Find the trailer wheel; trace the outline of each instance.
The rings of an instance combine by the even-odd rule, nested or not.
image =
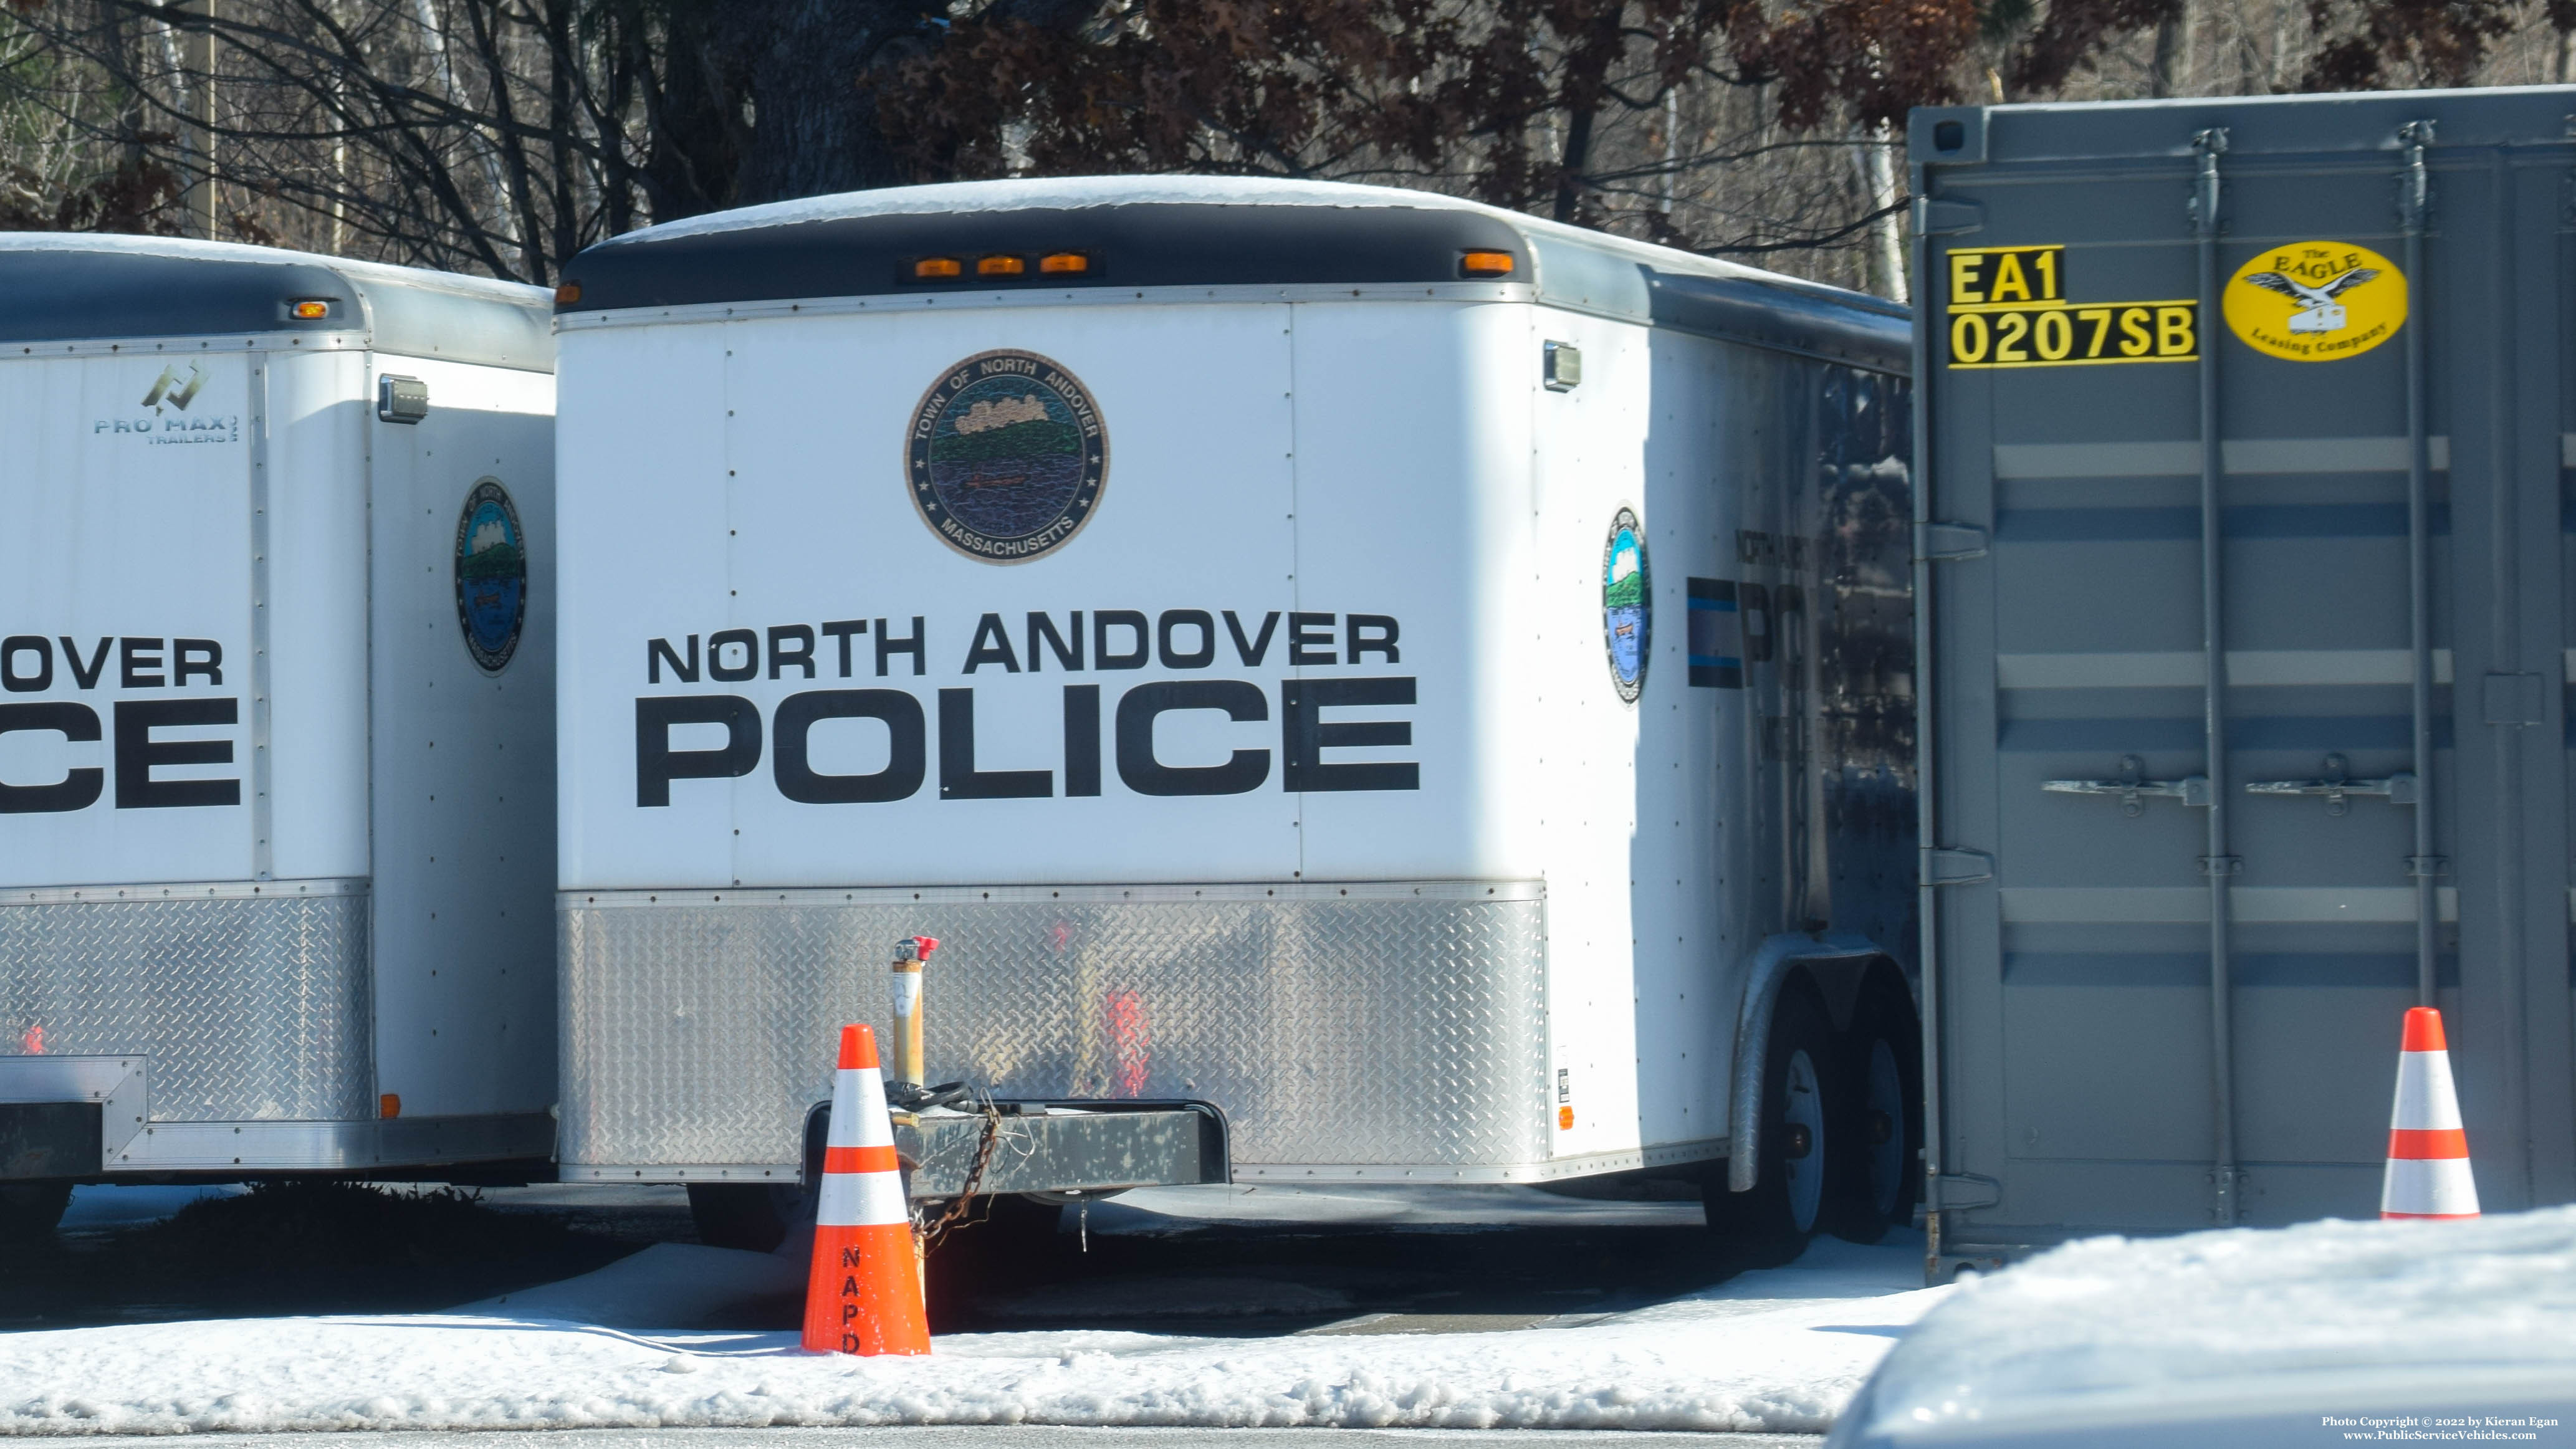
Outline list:
[[[803,1190],[795,1185],[690,1183],[686,1186],[691,1213],[701,1244],[764,1253],[773,1252],[784,1241],[791,1226],[805,1210]]]
[[[0,1246],[20,1244],[50,1237],[67,1209],[74,1185],[68,1180],[13,1183],[0,1186]]]
[[[1722,1172],[1703,1183],[1704,1207],[1709,1228],[1738,1252],[1759,1264],[1785,1263],[1799,1253],[1825,1217],[1835,1179],[1836,1125],[1848,1119],[1840,1106],[1844,1078],[1828,1020],[1820,1004],[1804,989],[1784,989],[1775,1007],[1764,1059],[1758,1177],[1752,1190],[1732,1193]]]
[[[1846,1155],[1847,1176],[1837,1195],[1834,1233],[1854,1242],[1878,1242],[1889,1229],[1910,1224],[1921,1184],[1922,1111],[1919,1022],[1904,991],[1881,983],[1863,995],[1845,1042],[1845,1072],[1851,1085],[1849,1125],[1842,1135],[1852,1148]]]

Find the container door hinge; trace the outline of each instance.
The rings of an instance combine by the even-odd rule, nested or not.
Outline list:
[[[1917,560],[1937,562],[1966,560],[1986,556],[1990,537],[1984,528],[1970,524],[1930,522],[1918,525],[1915,555]]]
[[[1922,878],[1925,883],[1937,886],[1974,884],[1994,879],[1994,858],[1986,853],[1962,848],[1931,848],[1923,851]]]
[[[2124,754],[2119,761],[2120,776],[2107,779],[2064,779],[2044,781],[2042,787],[2046,792],[2118,797],[2124,815],[2134,819],[2142,815],[2146,798],[2177,798],[2185,807],[2207,808],[2212,803],[2208,777],[2196,775],[2168,781],[2145,778],[2142,756]]]
[[[1918,196],[1915,201],[1915,228],[1918,234],[1926,236],[1953,235],[1973,232],[1982,229],[1982,207],[1977,203]]]
[[[1933,1201],[1926,1206],[1934,1211],[1952,1211],[1991,1207],[2000,1203],[2002,1186],[1997,1179],[1973,1174],[1941,1174],[1932,1179]]]

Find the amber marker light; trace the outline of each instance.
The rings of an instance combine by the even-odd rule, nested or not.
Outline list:
[[[963,267],[958,259],[946,257],[932,257],[916,261],[912,267],[912,277],[917,280],[942,280],[960,277],[963,273]]]
[[[1472,250],[1463,253],[1460,266],[1463,274],[1470,277],[1506,277],[1515,270],[1515,258],[1511,253],[1502,251]]]
[[[398,1117],[401,1109],[401,1102],[398,1094],[387,1093],[379,1095],[380,1115],[383,1119],[394,1119]]]
[[[290,307],[291,316],[297,320],[325,320],[330,314],[330,303],[326,300],[300,300],[292,303]]]
[[[1089,260],[1086,254],[1074,252],[1058,252],[1041,257],[1040,271],[1045,274],[1085,274],[1089,269]]]
[[[579,282],[567,281],[562,283],[555,289],[554,300],[558,306],[573,306],[581,300],[583,290]]]
[[[1017,276],[1027,272],[1027,264],[1024,258],[1013,255],[993,255],[979,259],[976,269],[979,276]]]

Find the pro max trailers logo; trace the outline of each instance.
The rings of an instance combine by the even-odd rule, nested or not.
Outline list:
[[[952,549],[990,563],[1018,563],[1042,556],[1069,541],[1088,522],[1097,506],[1106,475],[1109,440],[1089,390],[1064,367],[1034,353],[1005,350],[978,354],[959,363],[934,383],[916,408],[906,439],[906,475],[915,506],[926,524]]]

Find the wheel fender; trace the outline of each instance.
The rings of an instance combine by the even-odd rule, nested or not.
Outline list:
[[[1733,1061],[1728,1154],[1728,1185],[1730,1192],[1749,1192],[1758,1180],[1764,1056],[1779,991],[1795,969],[1809,962],[1841,961],[1886,955],[1881,947],[1861,936],[1842,934],[1783,933],[1767,938],[1754,952],[1745,970]]]

